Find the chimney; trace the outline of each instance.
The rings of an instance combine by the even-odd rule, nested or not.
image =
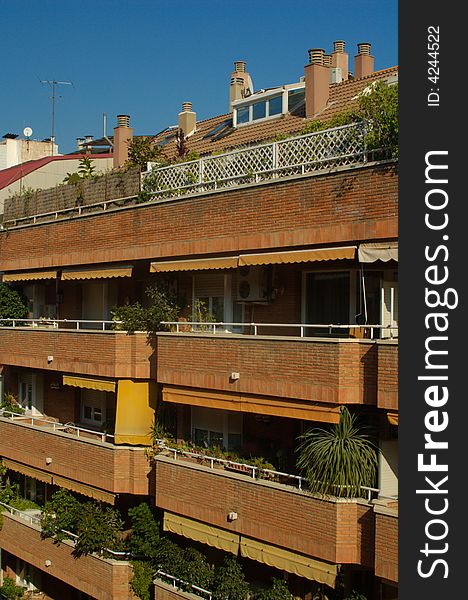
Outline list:
[[[345,81],[348,80],[348,53],[345,52],[345,41],[339,40],[334,42],[334,50],[332,53],[332,68],[339,69],[341,70],[341,81]],[[339,83],[339,81],[334,81],[334,83]]]
[[[133,139],[133,130],[130,126],[130,117],[127,115],[117,115],[117,121],[118,125],[114,129],[113,163],[114,168],[122,166],[128,159],[128,142]]]
[[[183,132],[186,138],[196,131],[196,113],[192,109],[192,102],[182,102],[182,112],[179,113],[178,118],[178,125]]]
[[[85,142],[84,146],[87,153],[91,153],[92,149],[93,136],[91,135],[86,135],[85,138]]]
[[[323,49],[311,49],[309,52],[309,63],[304,67],[305,79],[306,118],[311,118],[327,106],[329,96],[329,67],[324,64],[324,60],[325,53]]]
[[[83,149],[85,141],[85,139],[83,138],[77,137],[79,138],[76,138],[77,149],[81,151]]]
[[[370,53],[371,43],[358,43],[358,53],[355,57],[354,68],[354,78],[357,79],[371,75],[374,71],[374,57]]]
[[[244,98],[252,94],[253,92],[250,76],[246,71],[246,61],[234,61],[235,70],[231,74],[230,85],[229,108],[229,112],[233,112],[232,102]]]

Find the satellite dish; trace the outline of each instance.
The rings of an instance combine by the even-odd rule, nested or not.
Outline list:
[[[26,137],[30,137],[32,135],[33,131],[31,127],[25,127],[23,131],[24,136]]]

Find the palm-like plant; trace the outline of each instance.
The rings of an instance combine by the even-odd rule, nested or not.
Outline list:
[[[357,425],[356,420],[356,415],[352,415],[345,406],[342,410],[339,423],[327,430],[319,428],[310,429],[299,438],[300,444],[297,449],[299,456],[296,466],[305,472],[307,478],[310,492],[341,497],[357,497],[366,496],[363,486],[372,487],[375,482],[377,471],[377,449],[371,440],[367,428]]]

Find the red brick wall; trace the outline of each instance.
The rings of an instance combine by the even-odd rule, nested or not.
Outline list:
[[[50,539],[42,540],[40,531],[17,518],[3,513],[3,526],[0,532],[0,547],[38,568],[99,600],[125,600],[135,598],[128,587],[132,572],[130,565],[126,562],[109,561],[90,556],[75,559],[72,555],[72,546],[66,542],[56,546]],[[51,560],[51,566],[45,567],[45,560]]]
[[[372,507],[353,501],[328,501],[315,498],[305,493],[267,482],[254,482],[243,476],[188,463],[174,462],[167,458],[157,458],[156,463],[156,505],[160,508],[234,532],[334,563],[357,563],[372,567],[372,556],[374,547]],[[238,513],[238,520],[227,522],[227,514],[233,511]]]
[[[161,581],[157,581],[154,586],[155,596],[155,600],[199,600],[200,596],[196,596],[190,593],[175,589],[174,587]]]
[[[359,168],[284,182],[279,182],[160,203],[156,205],[143,205],[109,214],[14,230],[0,234],[0,269],[11,270],[177,256],[186,255],[319,244],[342,243],[368,239],[393,238],[397,236],[397,178],[395,165],[384,165]]]
[[[395,342],[394,344],[383,344],[379,345],[378,356],[378,407],[390,410],[398,410],[398,346]]]
[[[31,368],[116,378],[148,378],[155,375],[151,371],[151,359],[154,351],[145,334],[128,335],[123,332],[82,332],[67,330],[28,328],[0,328],[0,363]],[[49,355],[55,358],[50,364],[47,359]]]
[[[148,494],[148,474],[150,470],[143,448],[115,447],[78,439],[66,434],[52,433],[29,426],[16,423],[0,418],[0,455],[10,459],[55,475],[62,476],[97,488],[116,493]],[[46,457],[52,458],[52,464],[46,465]]]
[[[394,582],[398,581],[398,514],[382,514],[376,511],[375,518],[375,575]]]
[[[377,346],[375,342],[332,339],[325,341],[307,339],[294,341],[279,337],[273,339],[236,336],[181,334],[159,334],[157,344],[157,378],[160,383],[229,391],[334,403],[376,404],[377,356]],[[232,371],[240,373],[240,379],[232,383],[229,378]]]

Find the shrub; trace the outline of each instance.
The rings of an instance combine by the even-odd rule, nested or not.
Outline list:
[[[23,295],[5,283],[0,283],[0,319],[19,319],[26,318],[28,314],[27,301]]]
[[[288,588],[287,582],[282,579],[272,578],[272,584],[271,588],[264,590],[257,595],[257,600],[291,600],[292,596]]]
[[[129,509],[128,514],[131,519],[132,534],[129,543],[129,549],[132,554],[139,556],[144,556],[153,560],[158,554],[158,548],[160,541],[159,528],[159,524],[155,517],[153,512],[147,503],[143,502],[136,507]]]
[[[54,537],[57,542],[60,542],[67,538],[67,534],[63,531],[75,533],[80,514],[81,505],[74,495],[65,489],[60,489],[52,495],[51,500],[45,503],[42,512],[41,524],[43,537]]]
[[[226,557],[223,563],[215,572],[213,591],[213,598],[216,600],[244,600],[249,592],[249,586],[245,579],[242,567],[238,561],[233,557]]]
[[[26,410],[19,406],[17,397],[10,393],[5,393],[3,399],[0,403],[0,409],[9,412],[16,414],[24,414]]]
[[[121,546],[119,535],[122,530],[123,523],[118,512],[115,508],[94,502],[87,502],[81,506],[79,513],[79,518],[76,527],[76,533],[78,537],[75,544],[74,555],[78,557],[94,553],[105,553],[105,549],[119,550]]]
[[[209,590],[213,582],[214,572],[212,567],[208,562],[206,556],[194,548],[186,548],[183,552],[181,564],[180,562],[177,576],[182,580]]]
[[[131,561],[133,569],[133,576],[130,585],[132,590],[136,595],[136,596],[142,600],[151,600],[151,591],[153,584],[153,568],[150,563],[141,561]]]
[[[24,588],[17,586],[16,585],[13,579],[7,576],[3,580],[3,584],[0,588],[0,593],[5,597],[11,600],[15,600],[23,598],[25,592]]]

